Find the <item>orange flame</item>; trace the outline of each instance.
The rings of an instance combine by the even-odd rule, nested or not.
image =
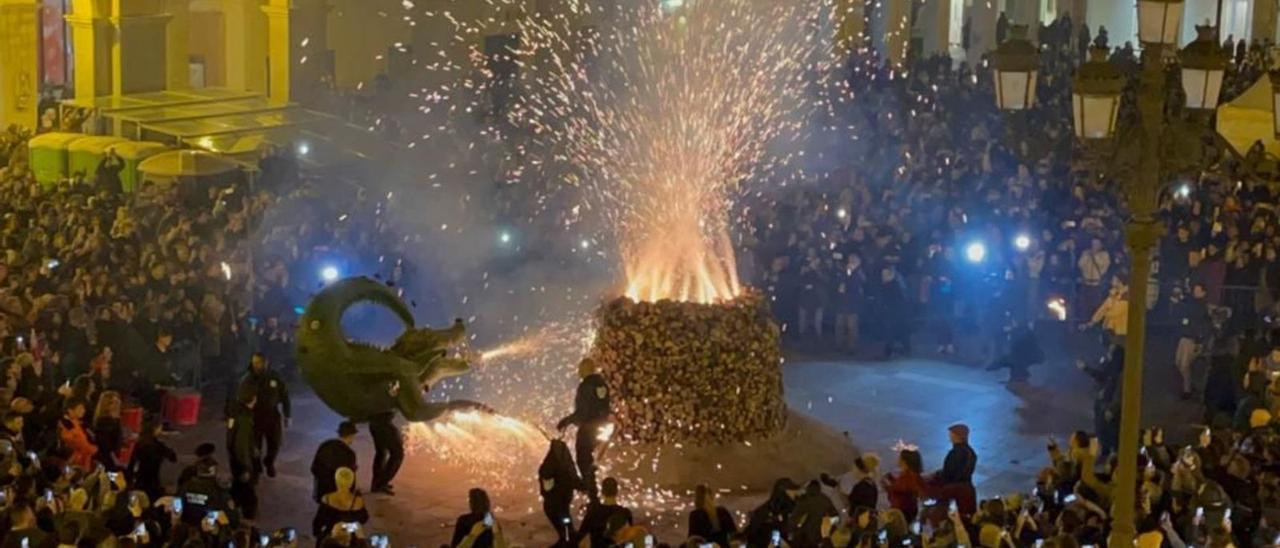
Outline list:
[[[682,207],[678,210],[689,210],[675,217],[653,223],[649,234],[640,241],[627,243],[624,266],[627,283],[625,295],[636,301],[656,301],[666,299],[710,304],[732,299],[740,294],[740,287],[736,266],[736,256],[723,221],[719,220],[709,223],[698,214],[693,207]],[[708,229],[707,224],[715,225]]]

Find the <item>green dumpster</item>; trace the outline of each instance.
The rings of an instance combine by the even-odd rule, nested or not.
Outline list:
[[[111,145],[110,148],[124,160],[124,168],[121,172],[120,177],[123,190],[130,193],[135,192],[139,189],[142,179],[138,169],[139,164],[144,160],[169,148],[161,143],[142,141],[128,141]]]
[[[86,181],[91,183],[96,182],[96,172],[109,147],[127,141],[121,138],[112,136],[88,136],[74,141],[68,147],[69,154],[68,173],[73,176],[79,173],[83,173]]]
[[[84,134],[76,133],[51,132],[38,135],[30,139],[28,143],[30,165],[38,183],[47,188],[51,188],[69,175],[68,147],[72,142],[85,138]]]

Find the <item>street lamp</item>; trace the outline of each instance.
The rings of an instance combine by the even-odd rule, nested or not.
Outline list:
[[[1227,63],[1227,58],[1217,42],[1216,29],[1210,25],[1196,26],[1197,39],[1183,49],[1180,55],[1182,70],[1182,84],[1185,92],[1187,108],[1202,110],[1216,109]]]
[[[1074,126],[1076,137],[1083,140],[1110,138],[1114,135],[1121,94],[1124,86],[1124,77],[1120,70],[1107,60],[1108,49],[1104,47],[1097,47],[1089,49],[1090,60],[1080,67],[1073,83],[1073,110]]]
[[[1138,0],[1138,31],[1142,46],[1142,67],[1136,99],[1138,165],[1124,185],[1130,216],[1125,230],[1130,269],[1127,335],[1124,339],[1125,353],[1119,432],[1118,464],[1112,479],[1112,528],[1108,546],[1131,547],[1136,536],[1135,512],[1146,323],[1145,297],[1151,269],[1150,256],[1163,231],[1156,216],[1162,171],[1161,144],[1165,139],[1165,52],[1176,43],[1183,9],[1183,0]],[[1116,136],[1117,113],[1123,81],[1113,67],[1105,66],[1105,53],[1092,51],[1090,61],[1080,68],[1073,91],[1074,132],[1083,141]],[[1202,33],[1196,44],[1189,45],[1182,59],[1189,108],[1215,108],[1221,86],[1223,65],[1200,42],[1215,40]],[[1020,70],[1033,82],[1035,70],[1034,58],[1025,53],[1031,46],[1011,31],[1013,38],[995,51],[996,99],[1003,110],[1026,110],[1033,100],[1032,91],[1011,85],[1018,82],[1016,77],[1004,82],[1002,75]],[[1276,134],[1280,135],[1280,114],[1276,116]],[[1280,90],[1274,99],[1280,112]],[[1024,92],[1023,101],[1016,101],[1018,91]]]
[[[1138,7],[1139,39],[1144,44],[1162,44],[1166,45],[1175,44],[1180,26],[1183,9],[1183,0],[1138,0]]]
[[[992,55],[997,106],[1004,110],[1028,110],[1034,105],[1039,61],[1039,51],[1026,38],[1028,28],[1024,25],[1014,25],[1010,27],[1010,38],[999,45]]]

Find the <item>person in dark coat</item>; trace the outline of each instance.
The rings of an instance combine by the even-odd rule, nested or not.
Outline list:
[[[1015,322],[1011,335],[1011,343],[1009,351],[1006,355],[995,362],[988,370],[1008,368],[1009,372],[1008,383],[1026,383],[1029,379],[1029,370],[1031,366],[1042,363],[1045,357],[1044,353],[1031,326],[1019,325]]]
[[[575,443],[576,460],[583,486],[593,501],[597,495],[595,475],[594,452],[598,443],[602,428],[607,424],[611,409],[609,389],[603,377],[597,373],[595,361],[585,357],[579,364],[579,374],[581,381],[576,390],[573,413],[561,419],[557,425],[557,429],[562,431],[572,425],[577,427]]]
[[[469,512],[457,518],[450,546],[456,547],[469,539],[471,548],[492,548],[495,544],[495,533],[492,525],[486,525],[478,535],[472,533],[478,524],[488,521],[492,524],[492,505],[488,495],[484,490],[476,488],[470,490],[468,494]]]
[[[1204,424],[1213,426],[1230,424],[1232,418],[1238,406],[1240,384],[1237,380],[1236,369],[1231,356],[1227,355],[1212,356],[1209,361],[1209,369],[1206,379],[1204,393]]]
[[[144,425],[127,467],[127,475],[133,488],[143,491],[154,501],[165,495],[160,476],[162,467],[165,460],[173,464],[177,459],[176,453],[159,439],[159,434],[162,428],[160,422],[154,418],[149,420]]]
[[[969,444],[969,428],[963,424],[954,424],[947,429],[953,446],[944,459],[943,468],[934,474],[931,482],[939,494],[936,498],[940,504],[947,504],[951,501],[955,501],[961,516],[972,516],[977,510],[976,492],[972,479],[978,458],[975,452]]]
[[[558,438],[550,442],[548,452],[538,470],[539,490],[543,500],[544,513],[558,536],[557,546],[568,546],[573,533],[572,513],[571,508],[575,492],[581,488],[581,480],[575,467],[572,456],[566,443]]]
[[[788,521],[789,543],[795,546],[821,546],[823,539],[823,526],[824,522],[839,515],[836,508],[829,498],[822,492],[820,482],[812,481],[806,485],[804,494],[796,499],[794,508]]]
[[[211,443],[201,443],[195,448],[194,453],[196,461],[182,469],[178,477],[176,485],[181,486],[198,475],[203,466],[213,463],[216,467],[216,461],[214,458],[216,451],[216,446]]]
[[[253,384],[242,384],[238,393],[236,408],[228,421],[227,440],[227,448],[232,476],[231,496],[247,519],[255,519],[258,500],[255,487],[259,471],[259,464],[254,425],[254,410],[257,400],[257,395]]]
[[[794,495],[801,487],[789,478],[782,478],[775,481],[769,498],[751,512],[745,532],[749,546],[772,546],[771,538],[775,531],[781,534],[785,534],[790,517],[795,506]]]
[[[716,504],[716,497],[715,492],[705,485],[699,484],[695,490],[694,508],[689,515],[688,536],[701,538],[708,542],[712,542],[719,546],[730,546],[730,539],[738,533],[737,525],[731,513],[723,507]]]
[[[201,520],[206,518],[211,511],[230,513],[233,496],[217,481],[217,463],[211,456],[202,459],[196,463],[196,473],[178,486],[177,497],[183,501],[181,519],[186,524],[193,527],[199,527]]]
[[[124,161],[114,149],[109,149],[98,165],[95,172],[95,183],[102,189],[113,195],[118,195],[122,193],[122,183],[120,174],[124,167]]]
[[[335,490],[334,475],[339,468],[346,468],[357,471],[357,456],[351,446],[358,432],[356,424],[349,421],[344,421],[338,426],[337,437],[324,442],[318,447],[310,466],[310,471],[313,477],[313,499],[318,502],[323,495]]]
[[[173,334],[165,327],[158,327],[152,344],[139,352],[137,372],[134,395],[141,407],[149,413],[160,413],[163,393],[161,387],[173,385],[171,348],[173,341]]]
[[[375,452],[372,467],[372,475],[371,492],[394,495],[394,489],[391,482],[395,477],[404,459],[404,448],[400,432],[394,424],[395,411],[377,414],[369,420],[369,430],[374,443]]]
[[[865,453],[854,460],[853,473],[855,482],[847,496],[848,500],[849,515],[854,516],[862,509],[872,510],[876,508],[878,503],[879,491],[875,481],[878,476],[879,457],[873,453]],[[823,483],[829,487],[838,488],[840,483],[823,473],[822,478]]]
[[[262,455],[262,465],[268,477],[276,477],[275,462],[278,455],[283,435],[283,429],[291,420],[291,407],[287,387],[278,373],[270,369],[265,355],[261,352],[256,352],[252,355],[250,368],[241,379],[241,386],[252,385],[257,396],[257,402],[254,408],[254,438],[258,454]]]
[[[1095,429],[1101,448],[1103,457],[1117,448],[1119,432],[1119,405],[1120,389],[1125,353],[1123,346],[1113,345],[1107,357],[1103,359],[1099,368],[1090,368],[1082,361],[1077,361],[1077,367],[1094,379],[1095,389],[1093,406]]]
[[[123,446],[125,438],[122,422],[120,417],[123,403],[121,395],[117,391],[107,390],[100,395],[93,418],[93,438],[98,447],[97,457],[104,467],[111,471],[119,470],[124,463],[118,463],[116,456]]]
[[[584,539],[590,539],[590,548],[608,548],[613,545],[612,536],[620,529],[633,524],[633,516],[631,510],[618,504],[617,499],[619,492],[618,484],[615,478],[609,477],[603,480],[601,487],[601,498],[589,504],[580,527],[573,541],[573,545],[579,546]]]
[[[909,321],[909,313],[907,309],[907,302],[906,291],[902,281],[893,267],[884,267],[881,272],[881,282],[876,293],[878,303],[872,308],[881,312],[885,343],[884,355],[886,359],[892,357],[896,353],[900,355],[908,355],[911,351]]]
[[[1191,371],[1193,363],[1200,352],[1200,348],[1206,341],[1211,331],[1212,321],[1206,299],[1207,292],[1203,284],[1194,284],[1190,298],[1183,298],[1179,289],[1175,288],[1171,296],[1171,315],[1175,323],[1178,339],[1175,351],[1175,365],[1182,379],[1182,397],[1185,401],[1192,396],[1192,380]]]

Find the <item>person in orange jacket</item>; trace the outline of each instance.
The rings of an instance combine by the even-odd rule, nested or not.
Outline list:
[[[93,460],[98,451],[98,447],[92,442],[90,435],[83,426],[82,420],[86,412],[86,404],[84,400],[79,398],[72,398],[66,403],[64,416],[59,422],[59,437],[63,446],[70,454],[68,458],[68,464],[86,469],[92,468]]]

